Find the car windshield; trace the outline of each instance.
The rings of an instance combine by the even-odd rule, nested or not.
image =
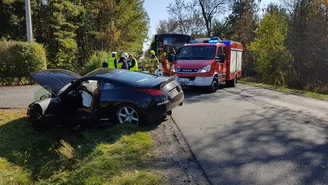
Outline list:
[[[215,55],[216,47],[217,46],[184,46],[179,53],[178,58],[178,59],[193,60],[206,60],[213,59]]]

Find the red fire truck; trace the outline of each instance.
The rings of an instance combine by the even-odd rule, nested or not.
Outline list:
[[[173,64],[170,72],[171,76],[175,75],[179,83],[183,86],[195,86],[206,87],[211,92],[216,92],[219,86],[219,84],[224,83],[228,86],[235,86],[237,79],[241,77],[242,73],[242,53],[243,49],[241,43],[233,41],[222,41],[218,38],[211,38],[211,39],[202,41],[201,43],[197,42],[192,42],[182,47],[179,53],[176,57],[169,56],[168,59]]]

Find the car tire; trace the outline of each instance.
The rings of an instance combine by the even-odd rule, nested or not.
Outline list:
[[[143,116],[140,111],[135,105],[127,103],[125,103],[119,105],[116,110],[116,119],[117,123],[122,124],[127,123],[132,124],[139,125],[143,124]]]
[[[215,77],[212,82],[210,86],[208,88],[208,92],[213,93],[217,91],[219,87],[218,79]]]

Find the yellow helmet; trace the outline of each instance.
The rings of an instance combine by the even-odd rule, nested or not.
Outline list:
[[[150,50],[150,54],[155,55],[155,51],[154,50]]]

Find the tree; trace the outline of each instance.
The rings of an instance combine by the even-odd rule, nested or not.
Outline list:
[[[219,30],[219,35],[223,38],[234,40],[241,42],[243,45],[244,52],[243,53],[243,73],[245,76],[252,75],[256,72],[254,70],[255,66],[255,61],[248,48],[248,47],[253,40],[255,36],[254,31],[257,27],[257,21],[258,19],[256,13],[258,10],[258,4],[251,0],[236,0],[232,7],[232,12]]]
[[[77,52],[76,33],[78,26],[75,25],[75,21],[82,7],[79,6],[69,1],[61,0],[51,1],[49,5],[52,9],[52,21],[51,28],[53,32],[52,38],[48,47],[52,49],[49,56],[49,67],[53,68],[57,68],[72,69],[78,66],[76,62]]]
[[[11,40],[9,39],[16,40],[26,40],[26,29],[25,24],[26,26],[25,17],[25,11],[20,11],[25,9],[25,7],[24,0],[15,1],[1,0],[0,3],[0,39]]]
[[[177,25],[175,32],[192,35],[199,34],[203,33],[204,27],[204,22],[202,19],[197,0],[190,1],[186,2],[183,0],[175,0],[172,4],[171,2],[167,8],[167,11],[170,17],[169,22],[169,23],[173,23],[173,21],[175,21]]]
[[[285,1],[285,6],[289,11],[289,16],[290,18],[288,24],[290,28],[288,34],[287,41],[287,45],[294,58],[292,65],[296,72],[296,78],[290,84],[290,86],[295,88],[312,90],[323,93],[328,93],[328,79],[325,77],[328,72],[328,42],[327,38],[328,22],[328,5],[327,1],[321,0],[312,1],[302,0],[297,0],[293,1]]]
[[[260,76],[263,81],[270,84],[283,85],[286,83],[285,78],[290,72],[290,62],[292,58],[286,46],[284,45],[288,30],[286,16],[285,12],[281,9],[274,5],[270,4],[268,11],[260,22],[258,28],[255,32],[256,36],[255,40],[250,45],[249,49],[255,53],[257,63],[256,67],[256,71]]]
[[[207,32],[207,36],[210,37],[212,36],[212,24],[215,17],[218,13],[220,13],[224,14],[226,7],[229,2],[228,0],[198,0],[201,10],[203,18],[204,19]]]
[[[178,33],[178,22],[174,20],[171,18],[167,20],[161,20],[159,21],[159,25],[157,29],[156,28],[156,32],[159,34],[172,33]]]
[[[149,18],[143,6],[144,0],[53,0],[46,3],[42,0],[31,0],[33,30],[35,41],[43,44],[47,51],[47,56],[49,63],[48,67],[53,68],[63,68],[77,70],[82,67],[94,52],[104,50],[108,52],[113,51],[121,52],[126,51],[134,54],[138,54],[142,47],[145,38],[147,37]],[[0,39],[7,40],[15,40],[26,41],[25,14],[25,0],[6,0],[0,2]]]

